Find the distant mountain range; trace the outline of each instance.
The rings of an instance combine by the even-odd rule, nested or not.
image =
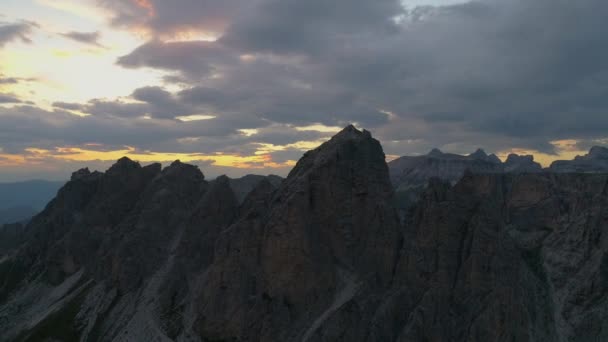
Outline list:
[[[12,183],[0,183],[0,224],[19,222],[27,220],[44,208],[50,200],[56,196],[57,192],[66,182],[57,181],[32,180],[28,181]]]
[[[370,342],[429,341],[482,342],[490,341],[561,342],[608,341],[608,174],[597,166],[604,155],[597,147],[587,156],[543,170],[528,157],[512,156],[504,163],[480,150],[468,156],[448,155],[436,150],[425,156],[400,158],[388,166],[380,143],[367,132],[349,126],[321,146],[304,154],[286,178],[250,176],[235,181],[223,176],[208,182],[198,167],[177,161],[164,168],[159,164],[143,166],[124,157],[105,172],[77,171],[42,212],[25,225],[6,225],[0,231],[0,341],[115,341]],[[401,192],[413,189],[417,194],[405,216],[398,218],[394,186]],[[582,172],[568,173],[573,167]]]
[[[460,180],[467,171],[476,174],[491,174],[506,173],[521,174],[546,172],[559,173],[595,173],[608,172],[608,149],[596,146],[592,148],[587,155],[577,157],[573,160],[554,161],[550,167],[543,169],[539,163],[535,162],[533,155],[525,155],[509,154],[504,163],[494,154],[489,155],[480,149],[468,155],[461,155],[441,152],[437,148],[425,155],[417,156],[406,156],[398,158],[388,163],[391,180],[396,192],[399,205],[404,209],[409,208],[424,190],[431,179],[435,178],[454,184]]]

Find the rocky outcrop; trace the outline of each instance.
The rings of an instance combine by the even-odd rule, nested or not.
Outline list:
[[[252,205],[243,218],[220,236],[216,245],[216,260],[206,275],[199,300],[199,317],[196,324],[198,333],[206,340],[278,341],[303,340],[315,341],[332,336],[358,334],[351,326],[334,326],[329,318],[340,315],[347,319],[355,319],[367,312],[351,312],[346,308],[357,297],[358,306],[373,305],[374,294],[387,288],[390,283],[400,241],[399,226],[395,211],[390,206],[392,191],[381,146],[367,131],[361,132],[350,126],[318,148],[305,154],[273,196],[271,202],[262,202]]]
[[[498,173],[503,172],[503,167],[499,159],[494,155],[489,156],[481,149],[467,156],[458,155],[456,154],[444,153],[437,149],[434,149],[426,155],[420,156],[403,156],[388,163],[392,183],[397,191],[406,191],[412,189],[417,189],[426,185],[431,178],[438,178],[453,183],[457,182],[462,176],[466,170],[477,173]]]
[[[467,156],[447,153],[444,153],[437,149],[434,149],[426,155],[418,156],[403,156],[388,163],[391,181],[396,192],[395,204],[399,207],[401,217],[407,216],[407,212],[416,202],[421,194],[427,186],[430,180],[435,178],[443,180],[453,184],[457,182],[463,176],[466,171],[477,173],[500,173],[504,172],[504,167],[499,159],[493,154],[488,156],[483,150],[479,149],[473,153]]]
[[[574,157],[574,160],[562,160],[553,162],[549,169],[551,172],[570,173],[589,173],[608,172],[608,148],[596,146],[591,148],[587,155]]]
[[[451,189],[447,184],[433,183],[425,193],[407,227],[405,245],[395,275],[395,287],[386,298],[376,319],[383,324],[369,335],[383,337],[374,340],[397,341],[602,341],[608,338],[605,326],[608,305],[603,299],[608,288],[604,273],[608,243],[605,232],[607,226],[608,176],[571,174],[483,175],[469,175]]]
[[[525,155],[509,154],[506,160],[503,165],[504,167],[504,172],[509,173],[537,173],[543,171],[542,166],[538,163],[534,161],[534,157],[531,155]]]
[[[504,163],[494,154],[488,155],[480,149],[466,156],[455,154],[444,153],[437,149],[433,149],[429,154],[421,156],[407,156],[401,157],[388,163],[392,182],[396,192],[396,203],[400,210],[401,217],[406,216],[408,211],[417,200],[429,183],[431,179],[436,178],[454,184],[459,181],[466,172],[478,174],[517,173],[534,173],[543,172],[541,165],[535,162],[533,155],[524,155],[510,154]]]

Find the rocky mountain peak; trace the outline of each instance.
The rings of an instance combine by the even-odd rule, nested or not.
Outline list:
[[[506,163],[525,162],[532,162],[534,159],[535,158],[531,155],[519,155],[511,153],[512,154],[509,154],[506,160]]]
[[[442,151],[437,148],[433,148],[427,155],[427,156],[432,157],[441,157],[445,154]]]
[[[474,159],[486,160],[488,157],[488,156],[484,150],[480,148],[479,148],[474,152],[472,153],[468,156]]]
[[[127,174],[135,170],[141,169],[141,165],[139,163],[132,160],[127,157],[122,157],[105,172],[109,175],[116,175]]]
[[[358,130],[354,125],[350,124],[343,129],[332,137],[329,141],[338,141],[351,139],[364,138],[371,138],[371,134],[368,131],[364,130]]]
[[[597,159],[608,159],[608,148],[597,146],[593,146],[590,150],[588,154],[589,157]]]
[[[197,166],[189,164],[182,163],[180,160],[176,160],[168,166],[163,169],[162,172],[163,176],[170,177],[182,178],[197,179],[201,181],[204,180],[204,175]]]
[[[320,167],[335,166],[343,165],[346,163],[356,163],[357,160],[361,162],[372,160],[375,167],[386,170],[385,155],[379,142],[366,130],[360,131],[353,126],[349,125],[326,142],[315,149],[305,153],[288,176],[292,181],[298,177],[297,175],[309,172]]]
[[[489,155],[488,158],[489,161],[497,164],[501,164],[503,162],[493,153]]]
[[[583,156],[578,156],[573,159],[575,160],[559,160],[552,163],[549,170],[554,172],[567,173],[580,172],[585,173],[608,172],[608,148],[597,146],[595,146],[590,149],[589,153]]]
[[[90,175],[91,173],[89,169],[90,168],[83,168],[75,172],[73,172],[70,179],[72,180],[76,180],[84,178]]]

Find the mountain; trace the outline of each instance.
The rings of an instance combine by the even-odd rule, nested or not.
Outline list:
[[[454,184],[462,178],[466,171],[479,174],[494,173],[531,173],[542,172],[542,167],[533,160],[533,156],[521,156],[514,154],[510,154],[504,163],[494,154],[488,155],[481,149],[476,150],[475,152],[465,156],[456,154],[444,153],[438,149],[434,149],[426,155],[418,156],[403,156],[388,163],[391,180],[396,192],[396,202],[400,209],[402,217],[416,201],[431,179],[436,178]]]
[[[452,182],[458,181],[462,176],[466,170],[479,173],[496,173],[504,171],[500,161],[495,155],[488,156],[483,150],[478,150],[471,155],[465,156],[454,154],[444,153],[437,149],[434,149],[426,155],[418,156],[404,156],[396,159],[388,163],[392,183],[395,187],[397,191],[402,191],[426,186],[426,183],[432,178],[437,178]]]
[[[570,173],[574,172],[585,173],[604,172],[608,172],[608,148],[596,146],[591,148],[587,155],[574,157],[574,160],[562,160],[553,162],[549,169],[551,172]]]
[[[536,163],[531,155],[521,156],[511,153],[503,164],[495,154],[487,155],[481,148],[468,155],[463,155],[444,153],[437,149],[434,149],[426,155],[418,156],[403,156],[388,163],[392,182],[398,192],[426,185],[431,178],[438,178],[453,183],[457,182],[467,170],[476,173],[498,173],[507,172],[520,173],[541,172],[543,167]]]
[[[454,186],[434,180],[416,207],[405,230],[406,240],[395,274],[395,287],[382,305],[386,310],[378,320],[384,328],[380,332],[386,341],[602,341],[608,340],[608,332],[605,327],[608,310],[608,303],[604,300],[608,285],[606,270],[608,250],[606,230],[608,226],[608,174],[561,174],[537,173],[520,175],[512,174],[467,175]]]
[[[0,225],[0,260],[2,261],[18,248],[21,243],[23,243],[23,238],[24,232],[23,225],[18,223],[10,224]]]
[[[370,133],[348,126],[323,145],[305,154],[280,184],[262,177],[240,203],[230,179],[223,176],[209,182],[197,167],[177,162],[163,168],[158,163],[144,167],[124,157],[104,173],[80,169],[41,213],[26,224],[0,260],[0,327],[3,341],[326,341],[378,342],[383,341],[607,341],[608,245],[608,174],[505,173],[495,172],[480,174],[466,172],[455,184],[432,177],[402,222],[397,214],[393,187],[381,145]]]
[[[17,207],[0,208],[0,225],[5,224],[20,222],[27,221],[39,211],[29,206],[15,206]]]
[[[44,181],[40,180],[29,181],[13,183],[0,183],[0,224],[17,222],[27,220],[43,209],[50,200],[54,197],[65,182]]]
[[[229,179],[229,183],[232,190],[234,192],[238,202],[241,203],[245,200],[246,197],[262,180],[267,179],[274,187],[278,187],[283,180],[281,176],[271,175],[267,176],[255,175],[250,174],[239,178],[233,178]]]
[[[516,154],[509,154],[503,165],[505,173],[534,173],[543,172],[542,166],[538,163],[534,162],[534,157],[531,155],[525,155],[521,156]]]
[[[194,329],[207,340],[218,341],[242,340],[247,341],[318,341],[321,334],[343,334],[345,339],[359,335],[360,331],[351,325],[335,325],[335,319],[339,319],[345,308],[351,307],[356,296],[364,305],[377,305],[375,295],[389,287],[394,263],[397,257],[400,241],[399,223],[395,211],[389,206],[392,191],[381,146],[367,131],[360,132],[350,125],[320,147],[305,154],[269,201],[252,207],[245,217],[223,232],[215,244],[218,254],[202,281],[202,287],[197,303],[199,312]]]

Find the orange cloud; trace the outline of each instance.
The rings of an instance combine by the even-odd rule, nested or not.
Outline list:
[[[148,14],[149,17],[153,17],[156,16],[156,11],[154,6],[150,0],[133,0],[134,3],[139,7],[146,10]]]

